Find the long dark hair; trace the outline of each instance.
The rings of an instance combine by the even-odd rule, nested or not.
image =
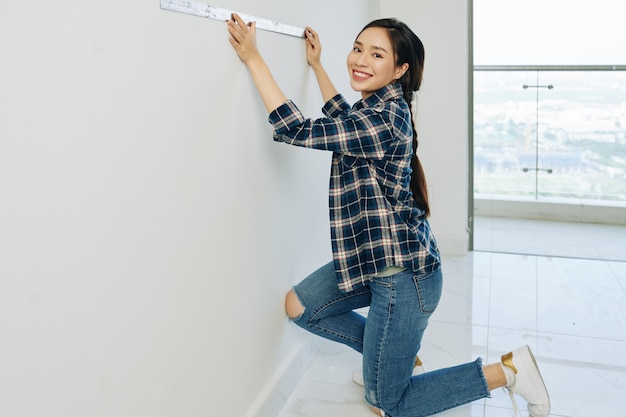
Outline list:
[[[412,170],[411,181],[411,188],[414,200],[420,209],[424,210],[426,218],[430,215],[430,210],[426,180],[422,166],[417,154],[418,143],[412,107],[414,92],[418,91],[422,82],[425,53],[423,43],[406,24],[393,18],[386,18],[372,21],[363,28],[361,32],[367,28],[376,27],[387,29],[395,54],[397,67],[407,63],[410,67],[398,81],[401,85],[403,90],[403,96],[408,105],[411,112],[411,121],[413,133],[411,166]]]

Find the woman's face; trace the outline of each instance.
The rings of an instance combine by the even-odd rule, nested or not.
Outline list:
[[[395,56],[387,29],[376,27],[364,29],[358,37],[355,42],[352,50],[347,57],[347,65],[350,78],[350,84],[353,89],[360,92],[364,100],[376,91],[390,83],[400,78],[406,71],[409,67],[406,63],[401,66],[396,66],[395,61]]]

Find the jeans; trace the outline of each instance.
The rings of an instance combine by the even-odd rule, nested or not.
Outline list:
[[[442,274],[440,269],[428,274],[419,274],[412,271],[404,271],[391,276],[374,278],[353,292],[343,293],[339,291],[332,261],[317,270],[293,288],[296,295],[305,309],[302,315],[292,320],[297,325],[317,335],[349,346],[363,355],[363,373],[365,385],[365,399],[370,405],[382,410],[387,417],[416,417],[427,416],[488,396],[489,392],[482,370],[481,359],[469,363],[412,376],[415,357],[420,348],[421,340],[431,315],[437,306],[442,292]],[[367,319],[352,310],[369,306]]]

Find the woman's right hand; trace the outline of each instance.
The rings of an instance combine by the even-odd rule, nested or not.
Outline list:
[[[318,34],[312,28],[307,26],[305,30],[306,46],[306,55],[308,64],[315,69],[317,67],[321,66],[321,43]]]
[[[261,58],[261,56],[256,45],[256,26],[255,22],[246,23],[238,14],[234,13],[233,12],[231,20],[228,21],[228,30],[231,36],[229,40],[242,62],[248,64],[255,59]]]

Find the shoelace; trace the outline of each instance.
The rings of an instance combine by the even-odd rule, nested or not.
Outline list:
[[[508,392],[509,395],[513,406],[514,412],[514,417],[521,417],[520,411],[515,399],[515,396],[513,392],[505,387],[503,389]]]

